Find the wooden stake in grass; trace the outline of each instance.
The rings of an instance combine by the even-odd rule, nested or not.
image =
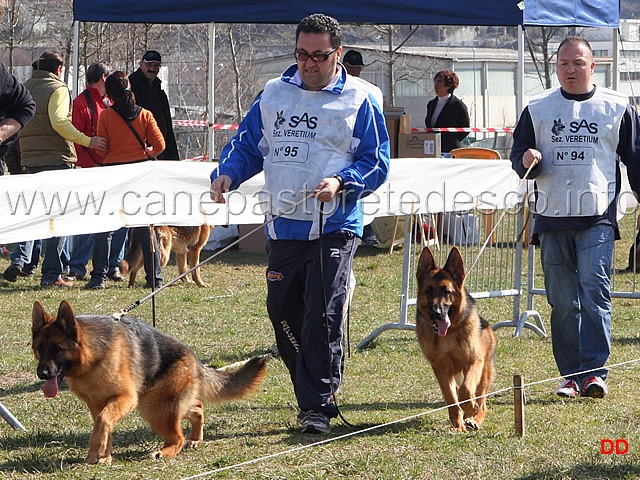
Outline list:
[[[523,379],[523,375],[513,375],[514,393],[514,408],[515,428],[516,432],[520,437],[524,437],[525,427],[524,398]]]

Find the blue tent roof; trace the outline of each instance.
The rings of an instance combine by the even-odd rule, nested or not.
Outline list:
[[[127,23],[167,23],[171,24],[190,23],[297,23],[308,14],[320,12],[332,16],[342,23],[435,25],[488,25],[511,26],[522,24],[522,11],[517,5],[519,0],[450,0],[438,2],[431,0],[310,0],[302,2],[298,0],[98,0],[74,0],[74,19],[80,21]]]
[[[171,24],[194,23],[297,23],[308,14],[319,12],[333,16],[339,21],[345,23],[435,25],[489,25],[502,26],[529,25],[584,26],[617,28],[619,24],[620,0],[450,0],[437,2],[433,0],[310,0],[304,2],[294,0],[135,0],[73,0],[74,20],[83,21],[126,23],[160,23]]]
[[[524,24],[542,26],[583,26],[617,28],[619,27],[620,0],[577,0],[573,1],[563,0],[525,0],[524,19]]]

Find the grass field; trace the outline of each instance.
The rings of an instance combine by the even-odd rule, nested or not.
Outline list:
[[[56,311],[62,298],[70,301],[78,313],[113,313],[148,294],[147,290],[110,283],[104,291],[40,289],[38,277],[11,284],[0,279],[1,322],[0,327],[0,401],[27,427],[28,433],[14,431],[0,421],[0,478],[180,479],[211,472],[199,478],[301,479],[627,479],[640,478],[639,369],[636,362],[612,368],[609,379],[610,393],[604,400],[584,398],[566,402],[553,394],[558,376],[548,339],[540,339],[528,329],[517,339],[510,328],[497,330],[496,377],[484,428],[477,432],[451,433],[439,389],[411,331],[387,331],[360,352],[354,346],[375,328],[398,318],[402,251],[390,253],[363,246],[356,256],[355,270],[358,281],[352,309],[350,332],[351,357],[347,359],[345,378],[338,400],[343,415],[352,427],[336,419],[330,436],[301,435],[295,424],[297,410],[287,372],[280,360],[271,360],[267,377],[259,392],[245,401],[207,406],[204,443],[200,449],[185,451],[172,460],[154,461],[145,456],[162,442],[135,412],[117,425],[114,434],[114,463],[110,466],[90,466],[84,463],[92,422],[85,406],[64,387],[55,399],[44,398],[30,349],[30,319],[33,302],[38,299],[49,312]],[[189,345],[204,363],[217,367],[263,353],[274,343],[265,307],[264,255],[229,251],[203,267],[206,290],[182,283],[164,290],[156,297],[157,327]],[[635,299],[615,299],[612,365],[640,358],[640,322]],[[525,435],[515,435],[512,383],[513,374],[522,374],[526,383]],[[508,299],[479,300],[480,312],[492,323],[509,319],[511,308]],[[630,447],[626,455],[602,455],[602,439],[624,439]],[[151,301],[147,301],[131,313],[151,323]],[[548,329],[546,302],[540,297],[536,304]],[[178,273],[174,265],[167,266],[165,280]],[[619,248],[621,266],[630,235]],[[9,264],[0,259],[0,272]],[[244,462],[252,463],[223,470]]]

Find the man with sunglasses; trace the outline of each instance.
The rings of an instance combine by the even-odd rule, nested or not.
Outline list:
[[[344,367],[343,314],[354,252],[363,230],[363,216],[359,200],[379,187],[387,179],[389,164],[389,141],[380,100],[382,96],[376,86],[365,87],[359,79],[349,76],[339,61],[342,51],[340,26],[336,20],[323,14],[313,14],[303,19],[297,27],[294,55],[296,62],[278,78],[269,81],[240,125],[237,134],[222,151],[219,166],[211,174],[211,199],[224,204],[223,193],[237,188],[241,183],[264,170],[266,183],[260,200],[266,215],[265,231],[268,236],[267,305],[279,352],[289,371],[300,412],[297,420],[303,433],[330,433],[330,419],[339,415],[334,396],[341,384]]]
[[[165,140],[166,147],[164,151],[156,157],[160,160],[180,160],[171,117],[169,101],[166,93],[162,88],[162,81],[158,77],[161,66],[161,54],[155,50],[148,50],[143,56],[136,71],[129,75],[131,90],[134,94],[136,99],[136,104],[152,112]]]

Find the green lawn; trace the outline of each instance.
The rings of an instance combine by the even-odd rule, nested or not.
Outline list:
[[[609,379],[610,393],[604,400],[583,398],[568,402],[552,394],[558,382],[550,341],[525,330],[520,338],[513,338],[513,328],[497,330],[497,374],[485,424],[481,432],[451,433],[440,391],[411,331],[385,331],[365,349],[357,352],[355,345],[379,325],[398,320],[402,250],[390,253],[363,246],[356,255],[355,270],[358,281],[351,314],[350,337],[351,355],[346,364],[345,380],[338,399],[343,416],[353,427],[334,420],[331,436],[299,435],[295,422],[297,411],[287,371],[280,360],[272,360],[262,389],[245,401],[207,406],[204,441],[201,449],[185,451],[173,460],[154,461],[145,456],[162,442],[135,412],[115,426],[113,465],[92,467],[84,463],[92,422],[85,406],[64,387],[54,400],[44,397],[30,350],[30,318],[33,302],[38,299],[50,313],[66,298],[79,313],[113,313],[146,295],[149,291],[111,283],[102,291],[39,289],[39,278],[22,280],[12,284],[0,279],[0,299],[3,309],[0,331],[0,400],[26,426],[28,433],[14,431],[0,422],[0,478],[180,479],[248,462],[252,463],[206,475],[201,478],[302,479],[348,478],[361,479],[640,479],[640,428],[638,424],[640,388],[637,362],[612,368]],[[161,292],[156,299],[157,327],[189,345],[204,362],[217,367],[265,352],[274,342],[265,307],[264,256],[231,250],[203,267],[203,277],[210,287],[203,289],[180,283]],[[612,365],[640,358],[640,331],[636,300],[615,299]],[[513,374],[523,375],[526,383],[525,436],[514,433]],[[481,314],[492,323],[506,319],[511,310],[507,299],[478,300]],[[601,439],[626,439],[630,451],[624,455],[602,455]],[[151,300],[130,312],[151,323]],[[546,301],[540,296],[535,300],[548,329]],[[622,267],[631,237],[617,249]],[[175,265],[167,266],[165,280],[177,274]],[[9,263],[0,259],[1,272]]]

